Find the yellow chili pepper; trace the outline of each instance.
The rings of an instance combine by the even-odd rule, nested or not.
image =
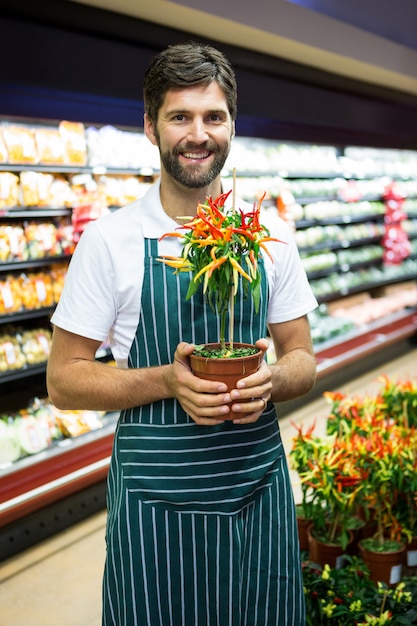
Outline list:
[[[250,282],[252,282],[252,278],[245,272],[241,266],[233,257],[229,257],[230,262],[233,268],[237,270],[242,276]]]

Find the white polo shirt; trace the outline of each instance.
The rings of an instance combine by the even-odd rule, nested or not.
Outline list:
[[[164,233],[176,231],[178,224],[165,213],[160,201],[159,180],[149,190],[144,197],[89,224],[83,233],[71,260],[61,297],[51,321],[55,325],[73,333],[102,342],[108,339],[114,357],[118,366],[125,367],[133,339],[138,325],[143,277],[144,238],[160,238]],[[274,262],[264,253],[264,260],[270,288],[270,299],[268,309],[268,323],[278,323],[298,318],[313,310],[317,305],[299,258],[291,229],[278,215],[274,207],[261,211],[261,223],[270,229],[271,236],[287,243],[266,242]],[[181,240],[175,237],[168,237],[159,242],[159,254],[179,256],[181,252]],[[247,203],[237,201],[236,206],[250,212],[254,208]]]

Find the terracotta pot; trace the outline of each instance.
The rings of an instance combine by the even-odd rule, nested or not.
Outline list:
[[[191,369],[196,376],[206,380],[221,381],[226,383],[228,391],[236,388],[236,384],[238,380],[251,374],[258,370],[264,357],[264,352],[259,351],[253,355],[235,358],[210,358],[192,354],[190,358]],[[223,420],[231,420],[246,416],[248,414],[237,412],[232,412],[220,418]],[[234,347],[254,347],[249,344],[239,343],[235,343]],[[207,344],[208,347],[215,347],[219,344]]]
[[[402,545],[398,550],[386,552],[375,552],[366,548],[362,539],[359,543],[360,556],[371,572],[370,578],[375,582],[383,582],[390,586],[396,586],[401,580],[406,546]]]
[[[314,535],[314,528],[311,524],[308,529],[309,553],[310,560],[322,566],[328,564],[330,567],[338,569],[342,567],[344,563],[344,557],[348,552],[349,546],[353,540],[353,534],[350,530],[349,533],[350,539],[346,548],[344,550],[341,545],[336,543],[330,543],[317,539]]]
[[[297,515],[297,524],[300,547],[300,551],[308,551],[309,549],[308,529],[311,524],[311,519],[310,519]]]

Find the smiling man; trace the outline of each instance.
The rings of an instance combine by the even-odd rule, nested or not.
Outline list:
[[[222,193],[220,176],[234,134],[236,113],[236,86],[233,68],[221,52],[209,46],[188,43],[169,47],[152,60],[144,78],[145,134],[160,150],[161,170],[160,180],[141,199],[87,226],[72,258],[61,299],[52,319],[54,330],[47,377],[51,400],[62,409],[94,409],[120,411],[108,480],[107,554],[103,582],[103,626],[277,626],[304,626],[305,613],[294,502],[274,403],[307,393],[315,382],[315,363],[307,315],[316,305],[288,226],[274,213],[266,217],[271,234],[287,244],[273,247],[262,263],[263,277],[259,311],[255,313],[248,297],[236,309],[236,341],[255,344],[264,351],[268,348],[267,333],[273,339],[278,360],[273,366],[264,361],[257,372],[240,380],[229,394],[223,382],[206,381],[192,375],[188,361],[195,344],[217,340],[217,319],[201,293],[187,300],[189,273],[175,273],[157,260],[160,256],[181,254],[179,238],[160,238],[176,228],[181,216],[195,215],[198,203]],[[96,361],[96,350],[107,337],[118,368]],[[235,422],[222,419],[231,409],[247,414]]]
[[[219,185],[219,178],[230,149],[230,143],[234,130],[234,122],[231,118],[222,90],[215,81],[207,85],[191,87],[186,90],[168,92],[160,109],[157,120],[152,120],[149,113],[145,113],[145,132],[150,141],[158,146],[164,178],[167,182],[171,179],[184,187],[199,189],[209,185],[214,181]],[[224,105],[216,111],[210,108],[216,102]],[[165,143],[161,144],[161,133]]]

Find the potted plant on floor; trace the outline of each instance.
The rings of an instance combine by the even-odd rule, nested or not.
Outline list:
[[[332,568],[327,565],[322,567],[308,561],[303,561],[303,579],[304,593],[306,604],[307,626],[355,626],[409,625],[417,623],[417,578],[409,578],[390,588],[382,583],[375,585],[370,576],[369,570],[360,558],[347,556],[343,568]]]
[[[394,584],[401,580],[403,559],[405,548],[403,537],[404,529],[396,515],[396,506],[402,482],[402,455],[403,441],[398,428],[392,424],[388,432],[375,428],[369,431],[366,437],[360,436],[354,436],[352,442],[357,452],[357,463],[367,475],[365,490],[363,497],[364,504],[375,522],[376,526],[376,531],[373,536],[362,539],[359,543],[360,553],[363,559],[370,569],[374,580]]]
[[[158,260],[174,268],[175,272],[190,272],[190,280],[187,299],[192,297],[201,288],[210,306],[219,319],[220,334],[218,343],[198,346],[190,358],[192,371],[200,377],[225,381],[230,389],[234,388],[236,381],[258,369],[265,354],[254,346],[234,343],[234,307],[238,290],[243,289],[245,296],[251,295],[256,313],[259,309],[260,299],[261,273],[259,269],[259,260],[263,253],[270,255],[265,242],[279,241],[271,237],[269,231],[260,221],[260,215],[263,197],[257,202],[252,211],[246,213],[233,207],[227,208],[226,203],[231,191],[213,199],[209,196],[205,202],[198,205],[195,217],[191,218],[175,232],[162,235],[179,237],[182,242],[182,251],[179,257],[164,256]],[[227,379],[221,373],[221,367],[226,363],[233,371]],[[229,419],[235,419],[238,415],[232,412]],[[229,321],[227,330],[227,316]]]
[[[341,566],[348,547],[353,541],[352,520],[356,515],[356,509],[364,478],[361,470],[355,466],[354,455],[348,441],[340,440],[334,437],[327,437],[322,439],[320,444],[316,444],[307,462],[307,468],[299,473],[301,481],[312,490],[311,503],[312,524],[309,528],[309,550],[310,558],[322,565],[326,563],[332,566]]]
[[[384,375],[379,380],[381,384],[380,395],[386,414],[395,422],[407,428],[417,428],[417,381],[409,379],[395,381]]]
[[[315,429],[316,423],[315,422],[304,432],[302,426],[293,425],[297,432],[292,441],[292,446],[289,453],[289,457],[290,469],[294,471],[299,477],[309,471],[309,460],[316,455],[315,450],[319,447],[323,446],[322,440],[317,436],[313,434]],[[306,481],[300,480],[293,487],[299,487],[299,496],[296,500],[296,509],[298,532],[301,551],[308,551],[309,547],[308,536],[308,528],[313,521],[315,502],[314,503],[315,489]]]
[[[396,517],[402,527],[406,540],[406,556],[404,566],[405,572],[417,572],[417,381],[412,379],[394,380],[385,375],[380,377],[379,381],[381,385],[379,396],[385,412],[389,417],[391,421],[403,429],[400,434],[402,443],[401,450],[401,483],[394,511]]]

